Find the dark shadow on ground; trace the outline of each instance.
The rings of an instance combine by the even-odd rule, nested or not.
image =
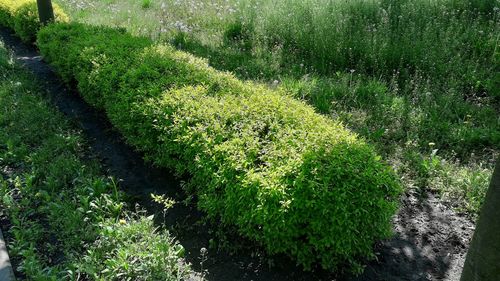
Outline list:
[[[409,192],[402,200],[402,209],[395,219],[396,235],[393,239],[377,244],[377,260],[368,263],[364,274],[357,278],[349,277],[336,277],[323,271],[305,272],[288,258],[274,257],[274,266],[270,269],[268,260],[259,249],[253,249],[250,244],[237,237],[225,237],[230,245],[244,245],[233,254],[224,250],[209,249],[210,239],[217,241],[216,232],[218,226],[201,223],[202,214],[196,210],[194,204],[178,204],[166,214],[165,224],[168,229],[173,229],[177,238],[186,249],[187,259],[197,271],[206,270],[206,279],[215,281],[234,280],[270,280],[283,281],[336,280],[369,281],[376,280],[384,281],[399,280],[456,280],[459,275],[465,254],[473,229],[472,223],[447,209],[431,194],[428,199]],[[42,61],[34,46],[25,45],[4,28],[0,28],[0,39],[14,54],[16,58],[41,81],[41,88],[47,90],[47,98],[62,112],[79,126],[85,134],[92,151],[112,176],[120,180],[120,185],[123,190],[149,211],[158,214],[157,218],[162,218],[160,207],[151,202],[150,193],[164,194],[179,201],[185,200],[180,181],[167,170],[153,167],[143,161],[142,156],[125,143],[120,134],[113,130],[103,114],[93,109],[84,102],[74,90],[67,88],[47,64]],[[200,248],[209,248],[208,260],[200,267]]]
[[[396,234],[394,238],[377,245],[377,261],[369,263],[363,275],[352,280],[360,281],[377,280],[393,281],[400,280],[459,280],[467,248],[474,228],[469,219],[459,216],[443,204],[432,193],[424,193],[408,192],[402,198],[400,211],[394,220]]]

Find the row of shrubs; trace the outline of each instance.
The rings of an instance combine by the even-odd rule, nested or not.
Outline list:
[[[226,225],[236,225],[241,234],[257,241],[271,253],[288,253],[307,267],[318,261],[326,268],[334,268],[344,262],[354,262],[358,257],[370,255],[374,241],[391,233],[390,219],[394,212],[399,187],[389,169],[381,163],[371,148],[347,131],[342,126],[315,113],[310,107],[287,96],[260,86],[239,81],[229,74],[216,71],[200,60],[167,46],[148,46],[148,40],[134,37],[122,31],[76,24],[60,24],[47,27],[40,32],[38,44],[44,57],[51,62],[68,82],[74,79],[83,97],[90,103],[106,111],[111,121],[123,134],[129,142],[145,153],[146,157],[158,165],[173,168],[180,174],[191,174],[190,188],[198,197],[200,208]],[[66,50],[65,56],[60,56],[60,50]]]
[[[40,23],[38,15],[36,0],[0,0],[0,25],[7,26],[14,30],[17,35],[25,42],[27,43],[35,41],[37,32],[40,28]],[[55,20],[58,22],[68,22],[69,18],[57,4],[53,4]]]
[[[144,153],[147,159],[160,166],[176,169],[179,175],[191,175],[188,191],[197,195],[199,208],[223,226],[235,226],[239,233],[263,246],[270,254],[285,253],[307,268],[319,262],[325,269],[335,269],[346,264],[357,265],[360,257],[372,257],[372,247],[375,241],[391,234],[391,218],[395,211],[400,187],[393,173],[364,141],[345,129],[341,124],[318,114],[309,106],[282,92],[270,90],[260,85],[240,81],[230,74],[214,70],[204,61],[164,45],[155,45],[148,39],[133,36],[121,30],[72,23],[51,25],[39,31],[37,44],[44,58],[51,63],[66,82],[76,85],[85,100],[105,112],[114,126],[120,130],[128,142]]]

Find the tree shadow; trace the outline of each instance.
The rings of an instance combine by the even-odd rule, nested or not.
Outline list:
[[[394,238],[382,242],[376,247],[378,260],[369,263],[363,275],[352,280],[358,281],[379,280],[391,281],[396,280],[459,280],[467,248],[473,232],[473,224],[467,218],[458,216],[451,210],[446,207],[431,193],[419,193],[409,191],[402,199],[400,211],[394,220],[396,234]]]

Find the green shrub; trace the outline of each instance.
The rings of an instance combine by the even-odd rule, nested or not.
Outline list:
[[[118,78],[125,73],[130,66],[135,53],[152,44],[149,39],[132,36],[121,29],[113,29],[102,27],[92,27],[74,23],[70,25],[59,24],[51,27],[52,32],[41,31],[38,37],[38,44],[45,46],[41,50],[42,55],[54,66],[65,82],[72,84],[76,82],[81,94],[87,102],[100,109],[104,109],[103,101],[103,95],[114,93],[118,90]],[[61,42],[67,40],[73,42],[65,46],[65,55],[60,57]]]
[[[37,5],[35,1],[30,1],[24,5],[19,8],[14,15],[14,19],[13,20],[15,33],[25,42],[34,42],[36,39],[36,35],[41,26],[38,14]],[[57,4],[53,4],[53,9],[56,22],[68,22],[69,18],[64,12]]]
[[[390,218],[394,211],[394,200],[397,194],[397,185],[391,173],[379,162],[371,149],[347,132],[339,125],[321,118],[301,103],[273,92],[247,90],[245,96],[219,95],[202,86],[188,87],[167,91],[161,100],[152,99],[143,107],[153,111],[147,113],[152,124],[156,119],[156,134],[162,142],[151,150],[159,164],[178,165],[177,161],[189,164],[185,167],[193,176],[191,184],[199,198],[199,207],[213,217],[220,217],[222,224],[236,225],[241,234],[259,242],[271,253],[287,253],[307,267],[318,261],[326,268],[334,268],[346,261],[355,264],[355,258],[370,255],[374,240],[390,234]],[[147,139],[145,134],[138,142]]]
[[[290,255],[307,268],[318,262],[325,268],[334,269],[346,263],[356,265],[358,258],[371,256],[373,243],[391,233],[391,217],[394,213],[400,188],[393,174],[368,145],[340,124],[319,115],[310,107],[289,97],[286,93],[269,90],[262,86],[241,82],[229,74],[219,72],[209,67],[206,62],[167,46],[155,46],[144,48],[138,44],[125,51],[116,51],[121,48],[127,49],[126,40],[130,35],[109,29],[60,24],[46,27],[39,34],[38,44],[45,58],[56,66],[66,80],[73,76],[86,99],[103,106],[112,122],[135,147],[144,152],[147,158],[158,165],[174,168],[179,174],[191,174],[190,190],[196,192],[200,209],[227,226],[236,226],[240,234],[262,244],[270,254],[283,253]],[[105,37],[112,46],[109,50],[103,45],[93,48],[93,42]],[[118,64],[121,75],[109,75]],[[105,89],[102,93],[91,93],[101,88]],[[67,50],[65,56],[61,56],[60,50]]]
[[[36,41],[36,35],[41,26],[39,20],[36,1],[34,0],[0,0],[0,24],[12,28],[15,32],[23,41],[28,43]],[[69,18],[57,4],[53,4],[54,15],[56,22],[68,22]]]
[[[7,0],[0,0],[0,23],[1,25],[13,28],[13,16],[16,10],[24,3],[23,1]]]

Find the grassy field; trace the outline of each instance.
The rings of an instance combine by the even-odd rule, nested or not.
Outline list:
[[[184,250],[167,231],[159,230],[150,216],[138,206],[134,209],[129,207],[115,180],[104,175],[96,159],[90,155],[84,138],[65,117],[45,101],[42,90],[34,77],[16,65],[4,47],[0,45],[0,216],[8,242],[9,251],[18,279],[37,280],[113,280],[117,277],[124,280],[182,280],[192,273],[190,267],[182,258]]]
[[[123,27],[135,34],[147,35],[158,41],[167,41],[179,48],[205,58],[217,69],[231,71],[241,78],[265,83],[274,88],[282,88],[297,98],[306,100],[319,112],[341,121],[373,144],[398,173],[406,187],[438,192],[452,205],[472,215],[477,214],[491,175],[493,162],[500,149],[500,75],[500,50],[499,46],[500,20],[499,2],[492,0],[431,0],[425,1],[383,0],[332,1],[320,0],[294,1],[209,0],[199,1],[141,0],[58,0],[59,4],[68,12],[73,20],[92,24]]]

